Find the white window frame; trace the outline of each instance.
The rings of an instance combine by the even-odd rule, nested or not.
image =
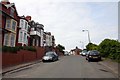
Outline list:
[[[33,39],[32,45],[35,46],[35,39]]]
[[[24,43],[26,43],[26,38],[27,34],[25,33],[24,32],[24,36],[23,40],[24,38]]]
[[[24,26],[24,20],[22,19],[20,19],[20,28],[23,28]]]
[[[12,20],[12,24],[11,29],[14,31],[16,31],[17,22],[14,20]],[[13,24],[14,23],[16,24]]]
[[[23,32],[21,31],[19,31],[19,42],[22,43],[23,41]]]
[[[4,37],[4,46],[8,46],[9,44],[9,34],[5,34]]]
[[[25,30],[27,30],[28,24],[26,20],[25,23]]]
[[[6,27],[4,28],[8,29],[11,29],[11,19],[7,19],[6,22]],[[9,26],[8,27],[8,25],[9,25]]]
[[[10,46],[13,47],[15,46],[15,34],[11,33],[10,40]]]

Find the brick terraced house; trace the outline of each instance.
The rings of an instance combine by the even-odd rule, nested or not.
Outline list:
[[[44,32],[44,25],[34,21],[35,20],[31,20],[31,16],[19,16],[18,14],[14,3],[10,3],[9,0],[2,0],[0,3],[0,29],[1,33],[0,37],[2,37],[2,39],[0,43],[3,45],[1,46],[8,46],[12,47],[19,46],[33,46],[44,47],[46,46],[55,47],[55,39],[53,35],[51,35],[51,32]]]
[[[29,26],[28,21],[25,16],[19,16],[19,24],[17,36],[17,46],[30,46],[30,24]]]
[[[0,11],[0,12],[2,15],[1,14],[2,22],[2,26],[0,26],[0,27],[2,31],[2,45],[7,46],[11,46],[12,47],[16,46],[16,36],[18,24],[19,23],[18,18],[18,14],[14,3],[10,3],[8,0],[2,0],[0,4],[2,7]]]

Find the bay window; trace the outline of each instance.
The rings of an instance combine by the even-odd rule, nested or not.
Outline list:
[[[13,47],[15,46],[15,35],[13,34],[11,34],[11,39],[10,46]]]
[[[8,46],[9,44],[9,34],[5,34],[4,37],[4,46]]]
[[[16,21],[13,20],[12,23],[12,30],[15,31],[16,31],[16,23],[17,25]]]
[[[6,21],[6,28],[9,29],[11,28],[11,21],[12,20],[8,19]]]

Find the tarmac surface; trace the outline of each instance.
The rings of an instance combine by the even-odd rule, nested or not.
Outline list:
[[[3,69],[2,73],[2,77],[5,78],[118,78],[118,63],[116,62],[114,62],[108,59],[103,59],[103,61],[97,62],[87,62],[85,59],[85,57],[78,55],[72,55],[70,56],[64,56],[60,57],[60,60],[55,62],[45,63],[41,62],[41,60],[35,61],[28,63],[21,64],[16,66],[10,67]]]

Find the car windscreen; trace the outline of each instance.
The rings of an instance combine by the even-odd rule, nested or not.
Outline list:
[[[52,57],[56,55],[52,54],[47,54],[44,56],[51,56]]]
[[[44,55],[48,55],[55,54],[53,52],[48,52]]]
[[[99,55],[99,52],[97,51],[90,51],[90,53],[88,54],[93,55]]]
[[[81,52],[86,53],[88,52],[85,50]]]

